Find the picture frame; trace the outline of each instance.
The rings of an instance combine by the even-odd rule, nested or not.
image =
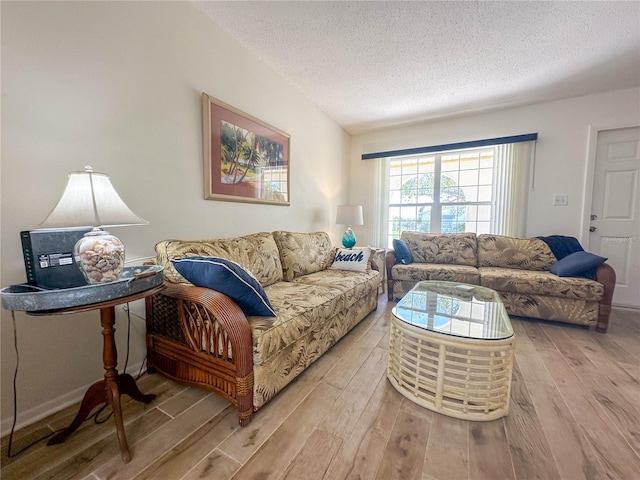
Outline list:
[[[202,96],[203,112],[203,129],[204,199],[211,200],[257,203],[285,206],[290,206],[290,135],[203,92]]]

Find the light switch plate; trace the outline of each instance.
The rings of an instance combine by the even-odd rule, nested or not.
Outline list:
[[[568,204],[568,195],[555,195],[553,205],[556,206],[567,206]]]

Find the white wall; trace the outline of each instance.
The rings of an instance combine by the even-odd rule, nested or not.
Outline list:
[[[25,282],[19,231],[33,228],[46,217],[64,189],[68,172],[92,165],[95,170],[109,174],[118,192],[133,211],[151,222],[149,226],[112,229],[127,246],[127,261],[152,255],[155,242],[168,238],[217,238],[278,229],[301,231],[329,230],[338,245],[342,227],[334,225],[336,205],[348,200],[340,196],[346,189],[350,136],[276,74],[252,56],[188,2],[1,2],[2,40],[1,286]],[[202,162],[201,95],[203,91],[284,131],[291,135],[291,207],[209,201],[203,200]],[[20,362],[18,381],[19,426],[79,399],[88,385],[102,377],[102,343],[98,312],[64,316],[32,317],[16,312]],[[11,385],[15,360],[11,315],[2,309],[1,377],[2,381],[1,413],[3,433],[11,424],[13,403]],[[133,318],[130,365],[139,366],[144,356],[144,320]],[[118,308],[116,325],[120,368],[125,363],[126,315]],[[143,315],[140,301],[134,310]]]
[[[363,203],[365,211],[371,211],[375,195],[370,183],[376,180],[376,160],[362,161],[361,154],[490,138],[530,133],[539,133],[536,149],[534,188],[529,194],[526,236],[562,234],[580,238],[588,221],[590,198],[585,198],[590,189],[586,184],[589,169],[588,156],[590,128],[604,128],[621,127],[640,124],[640,88],[582,97],[427,123],[354,136],[352,140],[350,177],[352,181],[350,202]],[[373,229],[374,222],[359,228],[364,243],[375,243],[377,236]],[[565,207],[552,206],[555,193],[569,195],[569,204]]]
[[[1,274],[1,286],[25,282],[18,232],[35,227],[51,210],[65,186],[67,173],[89,165],[110,175],[117,190],[132,210],[151,222],[150,226],[113,229],[126,245],[128,261],[153,255],[153,245],[161,239],[229,237],[263,230],[329,231],[338,245],[342,227],[333,224],[337,203],[362,203],[365,209],[365,225],[355,228],[359,244],[376,244],[374,202],[375,161],[360,161],[361,153],[538,132],[535,190],[530,194],[527,235],[563,234],[579,236],[583,214],[589,128],[625,126],[640,123],[640,88],[392,129],[350,137],[271,70],[264,66],[187,2],[0,2],[2,27]],[[205,92],[291,134],[291,207],[203,201],[200,92]],[[18,383],[19,426],[79,399],[88,385],[102,377],[100,326],[97,313],[33,318],[20,312],[16,314],[20,360]],[[15,363],[11,314],[1,310],[1,416],[3,433],[10,425],[13,405],[11,384]],[[130,365],[139,366],[144,356],[144,321],[133,317]],[[120,366],[124,363],[126,318],[118,308],[117,331]],[[569,207],[552,207],[553,194],[569,194]],[[139,301],[134,310],[143,314]]]

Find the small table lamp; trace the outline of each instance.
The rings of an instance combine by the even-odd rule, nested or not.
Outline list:
[[[363,211],[361,205],[338,205],[337,211],[336,224],[344,224],[348,225],[346,230],[342,238],[342,242],[345,248],[352,248],[356,243],[356,238],[351,228],[351,225],[363,225]]]
[[[93,227],[93,229],[77,242],[74,248],[75,261],[89,284],[98,284],[118,280],[124,265],[124,246],[120,240],[101,228],[109,226],[144,225],[149,223],[129,209],[117,193],[106,174],[94,172],[88,165],[83,172],[70,172],[68,183],[60,200],[45,220],[38,225],[39,229],[82,227]]]

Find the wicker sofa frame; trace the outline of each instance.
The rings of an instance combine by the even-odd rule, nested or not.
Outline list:
[[[251,422],[254,412],[254,379],[253,344],[251,329],[245,315],[234,301],[222,293],[209,289],[164,281],[166,288],[160,293],[146,298],[146,319],[147,371],[160,373],[178,383],[201,388],[217,393],[231,402],[236,407],[240,426],[246,426]],[[369,296],[378,296],[377,288]]]
[[[165,267],[165,289],[160,293],[146,298],[146,320],[147,370],[155,371],[179,383],[202,388],[217,393],[236,406],[240,426],[248,425],[256,412],[369,314],[377,308],[379,285],[382,279],[377,263],[370,260],[367,271],[353,271],[331,268],[337,250],[331,244],[328,234],[321,232],[309,233],[277,232],[283,250],[269,233],[263,232],[233,239],[194,241],[169,240],[156,244],[157,262]],[[179,281],[172,269],[169,258],[183,258],[193,254],[211,256],[227,254],[242,259],[245,253],[254,260],[244,268],[254,265],[256,278],[278,278],[269,268],[283,269],[282,277],[265,286],[265,293],[272,295],[270,300],[282,321],[270,321],[272,317],[246,316],[236,301],[221,292]],[[281,260],[269,262],[282,251],[287,252]],[[317,248],[320,254],[310,255],[307,248]],[[309,264],[299,263],[298,258],[310,258]],[[300,295],[311,295],[297,301]]]
[[[215,392],[232,402],[238,410],[239,424],[245,426],[250,423],[253,413],[253,366],[251,330],[244,314],[234,301],[227,296],[211,289],[165,282],[166,287],[162,294],[146,297],[148,371],[157,371],[179,383],[202,388]],[[179,325],[176,324],[175,318],[179,318]]]

